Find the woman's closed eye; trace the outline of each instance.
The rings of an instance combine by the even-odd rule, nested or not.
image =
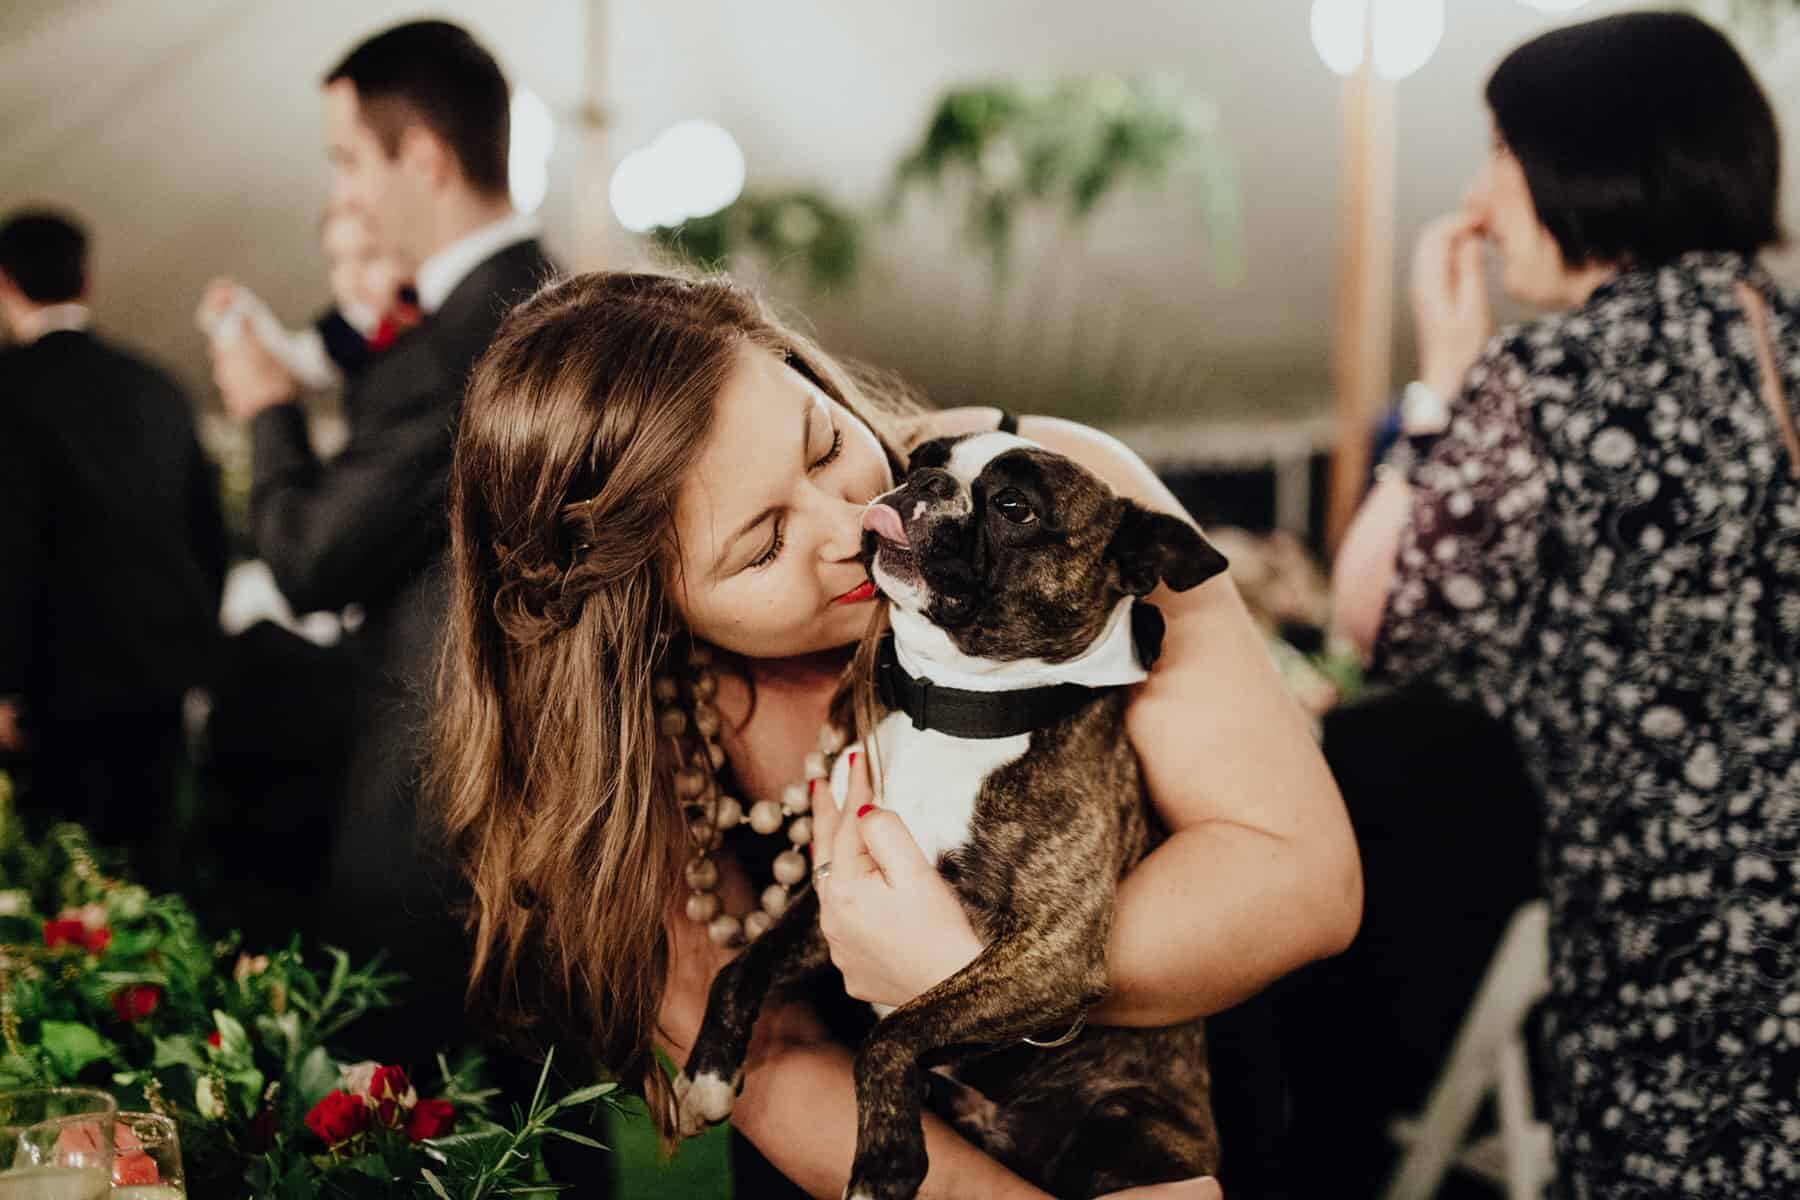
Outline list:
[[[776,517],[772,539],[767,549],[757,558],[746,565],[746,570],[756,570],[767,566],[774,562],[779,555],[784,545],[784,520],[780,517]]]
[[[746,569],[754,570],[768,566],[778,558],[785,541],[785,518],[777,514],[771,541],[763,553],[746,565]],[[821,457],[813,462],[809,468],[812,472],[820,470],[837,460],[841,454],[844,443],[843,433],[834,426],[832,440],[829,450]]]

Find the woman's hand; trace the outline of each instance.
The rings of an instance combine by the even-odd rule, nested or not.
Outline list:
[[[966,966],[983,948],[954,892],[925,857],[898,814],[876,807],[866,755],[850,750],[848,796],[841,814],[825,781],[815,781],[812,787],[814,869],[830,863],[829,877],[813,882],[820,898],[820,923],[834,963],[844,975],[847,993],[859,1000],[898,1007]]]
[[[1464,377],[1493,333],[1493,320],[1487,292],[1480,227],[1475,219],[1463,214],[1449,214],[1428,224],[1416,243],[1412,274],[1412,295],[1420,358],[1420,379],[1447,403],[1460,392]]]

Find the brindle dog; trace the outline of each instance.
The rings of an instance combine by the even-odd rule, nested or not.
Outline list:
[[[858,1142],[847,1197],[898,1200],[915,1195],[928,1169],[920,1106],[926,1093],[963,1134],[1022,1176],[1058,1196],[1081,1197],[1212,1172],[1218,1158],[1201,1021],[1153,1030],[1080,1024],[1108,989],[1105,955],[1118,880],[1163,837],[1144,801],[1137,760],[1125,736],[1126,685],[1141,678],[1161,639],[1162,619],[1142,598],[1162,582],[1183,591],[1224,570],[1226,562],[1189,524],[1122,499],[1074,462],[1006,433],[927,442],[915,450],[905,483],[871,505],[863,518],[871,575],[888,598],[895,648],[883,664],[906,683],[877,710],[873,738],[884,806],[895,809],[956,891],[986,947],[967,967],[880,1019],[855,1054]],[[773,927],[716,976],[701,1032],[676,1087],[681,1132],[690,1135],[728,1115],[763,996],[798,983],[828,962],[810,888]],[[985,727],[976,736],[943,732],[918,705],[949,686],[974,708],[1035,696],[1053,717],[1025,733]],[[845,755],[832,779],[840,805],[848,782]]]

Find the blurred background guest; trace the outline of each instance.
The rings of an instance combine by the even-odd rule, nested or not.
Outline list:
[[[330,857],[322,929],[328,938],[362,954],[384,949],[425,999],[404,1012],[358,1030],[391,1057],[421,1069],[459,1034],[466,965],[454,886],[416,812],[419,740],[444,609],[440,562],[447,539],[445,482],[464,377],[511,301],[521,298],[552,273],[530,220],[515,211],[507,193],[508,87],[495,59],[462,28],[442,21],[399,25],[363,41],[324,77],[324,99],[335,208],[360,216],[384,250],[418,266],[416,280],[423,321],[349,381],[347,445],[329,461],[314,453],[298,400],[299,380],[258,341],[253,325],[214,343],[215,376],[228,414],[250,424],[253,453],[251,524],[255,546],[296,611],[361,606],[348,776]]]
[[[1552,32],[1513,51],[1488,80],[1493,147],[1460,212],[1431,225],[1419,241],[1413,282],[1423,387],[1445,402],[1407,422],[1408,468],[1387,473],[1361,512],[1337,563],[1339,615],[1387,679],[1427,681],[1508,721],[1546,803],[1542,867],[1550,901],[1550,995],[1545,1012],[1559,1189],[1574,1197],[1765,1196],[1800,1190],[1800,1023],[1772,1018],[1792,1011],[1800,972],[1793,864],[1800,860],[1800,754],[1793,711],[1800,646],[1800,447],[1791,398],[1800,384],[1800,301],[1775,286],[1756,256],[1779,239],[1780,144],[1769,103],[1736,50],[1714,29],[1687,14],[1626,14]],[[1481,261],[1484,241],[1498,249],[1508,294],[1560,312],[1493,337]]]
[[[339,384],[422,320],[417,293],[410,281],[411,268],[395,252],[382,248],[374,239],[366,218],[354,211],[328,210],[320,224],[321,246],[328,261],[334,303],[304,329],[285,329],[259,296],[234,280],[222,277],[208,286],[197,315],[201,329],[216,341],[228,342],[240,334],[235,322],[247,322],[260,343],[302,387],[323,388]]]
[[[182,818],[177,802],[187,766],[183,695],[207,681],[217,641],[216,619],[227,550],[214,467],[198,445],[188,396],[163,370],[90,330],[86,234],[74,220],[58,213],[29,210],[0,223],[0,315],[16,346],[0,353],[0,749],[28,755],[27,809],[85,823],[104,844],[143,847],[137,863],[144,878],[162,883],[177,878],[172,854]]]

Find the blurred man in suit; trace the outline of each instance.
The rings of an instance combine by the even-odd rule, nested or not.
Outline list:
[[[164,372],[89,331],[85,234],[73,221],[51,212],[24,212],[0,224],[0,316],[15,346],[0,355],[0,751],[25,756],[31,784],[27,807],[86,824],[101,844],[135,847],[134,869],[150,883],[170,879],[169,838],[175,833],[177,784],[184,762],[183,695],[208,677],[218,638],[217,616],[227,553],[215,471],[198,444],[188,398]]]
[[[358,1023],[361,1037],[381,1041],[384,1058],[426,1068],[434,1051],[459,1038],[467,956],[457,916],[458,888],[417,806],[423,723],[445,603],[440,563],[447,544],[446,481],[465,378],[507,309],[553,274],[528,219],[514,211],[508,197],[509,92],[493,57],[461,28],[441,21],[419,21],[388,29],[357,46],[324,80],[325,122],[333,179],[332,206],[362,215],[381,244],[412,265],[423,319],[351,381],[344,400],[350,439],[338,457],[322,462],[310,446],[295,379],[247,331],[214,344],[215,377],[229,413],[249,423],[253,448],[252,524],[255,543],[295,610],[362,608],[348,778],[331,860],[323,926],[326,937],[362,954],[385,948],[393,965],[413,976],[412,1004],[401,1019]]]

